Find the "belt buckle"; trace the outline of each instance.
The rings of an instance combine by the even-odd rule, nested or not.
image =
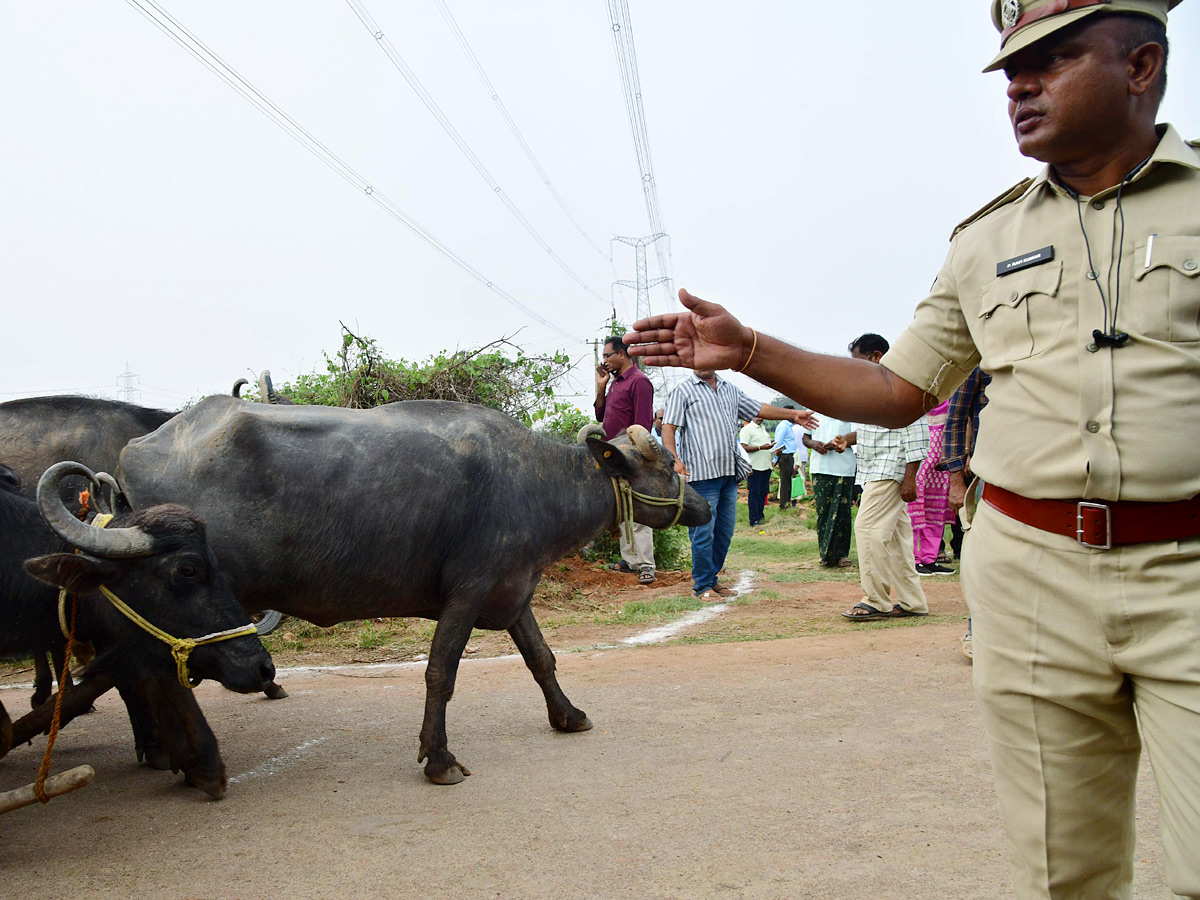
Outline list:
[[[1080,501],[1077,505],[1076,528],[1076,540],[1082,546],[1094,549],[1108,550],[1112,549],[1112,531],[1111,508],[1103,503]],[[1104,524],[1105,540],[1104,544],[1090,543],[1083,538],[1086,533],[1084,527],[1084,520],[1085,510],[1101,510],[1104,514]]]

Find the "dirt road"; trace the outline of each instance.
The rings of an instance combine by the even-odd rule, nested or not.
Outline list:
[[[563,689],[597,724],[588,734],[562,735],[549,730],[540,692],[518,658],[464,661],[449,715],[450,748],[476,773],[458,787],[426,784],[415,758],[425,689],[420,667],[284,679],[292,698],[278,702],[231,695],[206,684],[197,692],[221,743],[232,784],[226,801],[209,803],[174,775],[137,768],[123,711],[114,695],[62,733],[54,769],[89,763],[97,769],[95,784],[77,793],[0,819],[0,865],[7,894],[28,898],[402,898],[849,898],[1000,898],[1010,896],[996,799],[956,622],[760,642],[636,648],[559,655]],[[1155,801],[1147,764],[1142,779],[1136,898],[1164,898]],[[0,788],[33,780],[42,753],[40,745],[16,750],[0,763]]]

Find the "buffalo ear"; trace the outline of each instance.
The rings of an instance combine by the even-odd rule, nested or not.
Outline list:
[[[597,439],[588,439],[587,445],[597,463],[606,474],[616,477],[631,477],[635,472],[635,467],[620,448],[608,442]]]
[[[32,576],[46,583],[78,593],[94,591],[107,581],[111,581],[121,571],[114,561],[95,558],[86,554],[60,553],[29,559],[24,564],[26,569]]]

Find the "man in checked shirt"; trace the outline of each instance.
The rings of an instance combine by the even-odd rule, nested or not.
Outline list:
[[[916,473],[929,448],[929,429],[924,417],[903,428],[893,429],[861,424],[850,435],[836,437],[832,443],[839,451],[855,445],[858,465],[856,479],[863,491],[855,527],[863,600],[841,615],[855,622],[928,615],[928,606],[915,565],[912,527],[906,505],[917,497]],[[849,347],[851,357],[877,364],[890,347],[885,338],[869,332],[854,340]],[[894,588],[896,597],[894,603],[890,595]]]

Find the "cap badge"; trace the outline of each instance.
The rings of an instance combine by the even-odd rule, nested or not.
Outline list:
[[[1002,0],[1001,9],[1001,15],[1003,24],[1006,29],[1011,29],[1016,26],[1021,16],[1021,4],[1020,0]]]

